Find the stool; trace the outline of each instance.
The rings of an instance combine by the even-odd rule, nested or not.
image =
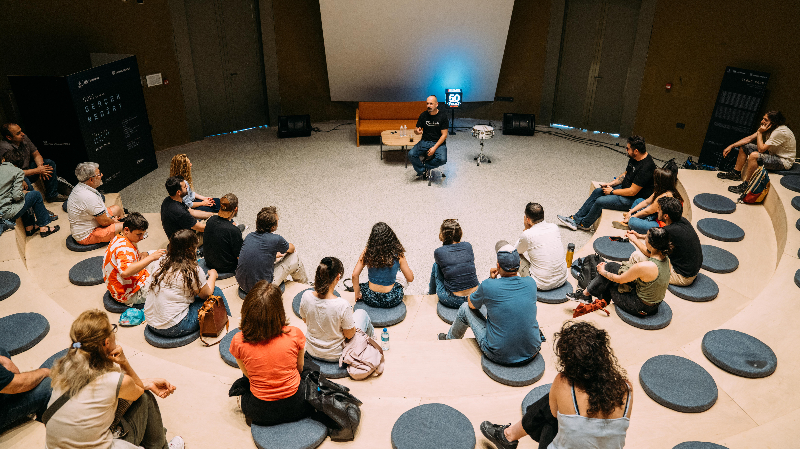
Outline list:
[[[475,430],[467,417],[462,413],[447,405],[439,403],[430,403],[417,406],[403,413],[394,424],[391,433],[391,444],[393,449],[474,449],[476,444]]]
[[[515,387],[528,386],[540,380],[544,373],[545,367],[545,362],[541,354],[537,354],[533,360],[524,365],[518,366],[509,366],[501,365],[488,359],[484,354],[481,358],[481,366],[484,372],[492,379],[499,383],[506,385]]]
[[[82,245],[75,241],[71,234],[66,238],[66,244],[67,248],[71,251],[78,252],[86,252],[101,248],[109,244],[107,242],[103,242],[94,244],[86,245]]]
[[[702,273],[699,273],[693,283],[688,286],[679,286],[668,284],[668,290],[676,296],[683,299],[694,302],[707,302],[716,298],[720,290],[714,280]]]
[[[710,245],[702,245],[702,253],[703,257],[702,268],[708,271],[716,273],[729,273],[735,271],[738,267],[739,263],[738,259],[735,255],[728,251],[718,247]]]
[[[457,314],[458,308],[451,308],[444,305],[441,301],[437,301],[437,313],[438,317],[448,324],[452,324]]]
[[[222,280],[230,278],[236,275],[234,274],[236,273],[224,273],[218,272],[218,280]],[[208,273],[208,269],[209,270],[207,266],[204,258],[202,258],[197,260],[198,265],[202,268],[204,272]]]
[[[646,330],[656,330],[665,328],[670,324],[672,317],[672,311],[666,301],[662,301],[659,306],[657,313],[655,315],[643,316],[633,315],[626,312],[620,308],[615,307],[617,316],[624,322],[635,327]]]
[[[777,366],[777,357],[770,347],[752,336],[731,329],[719,329],[710,331],[703,337],[701,348],[703,353],[714,365],[727,372],[747,378],[760,378],[773,374]]]
[[[730,199],[721,195],[709,193],[702,193],[695,196],[693,200],[694,205],[703,210],[720,214],[732,214],[736,209],[736,203]]]
[[[192,343],[200,337],[200,332],[199,330],[191,334],[184,336],[175,338],[165,337],[153,332],[151,327],[148,324],[145,328],[144,333],[145,340],[154,347],[163,348],[178,348]]]
[[[563,285],[554,289],[545,291],[537,289],[537,301],[540,302],[550,304],[560,304],[568,301],[566,295],[573,292],[573,286],[569,282],[565,282]]]
[[[326,439],[328,432],[327,427],[323,424],[310,418],[306,418],[299,421],[271,426],[261,426],[254,424],[251,425],[251,434],[258,449],[312,449],[318,447]]]
[[[48,334],[50,327],[48,320],[41,314],[28,312],[26,313],[16,313],[0,318],[0,347],[5,348],[8,353],[13,356],[33,348],[37,344]]]
[[[40,368],[46,368],[51,369],[56,361],[64,357],[67,353],[69,348],[62,350],[51,356],[41,364]]]
[[[796,175],[791,175],[789,176],[783,176],[780,181],[780,184],[786,188],[795,192],[800,192],[800,176]]]
[[[368,306],[363,301],[359,301],[353,306],[354,310],[359,310],[361,309],[366,311],[374,327],[377,328],[392,326],[403,321],[407,313],[406,303],[402,302],[399,305],[392,308],[379,308]]]
[[[330,379],[334,379],[345,378],[349,376],[347,369],[347,365],[345,364],[340,368],[338,361],[334,362],[327,361],[323,360],[310,356],[313,361],[319,365],[321,374]]]
[[[697,413],[705,411],[711,408],[717,400],[718,394],[717,386],[710,374],[698,364],[688,359],[672,355],[659,355],[648,359],[640,369],[639,378],[640,383],[647,395],[656,402],[666,407],[680,412]]]
[[[306,291],[313,290],[313,286],[312,288],[308,288],[298,293],[293,299],[292,303],[292,307],[293,311],[298,318],[300,318],[300,307],[302,296]],[[342,297],[341,296],[338,291],[334,291],[334,295],[338,297]]]
[[[241,331],[238,327],[229,331],[221,340],[219,344],[219,349],[220,355],[223,361],[227,364],[235,368],[239,368],[235,358],[231,355],[230,350],[230,345],[234,336]]]
[[[542,385],[538,386],[531,390],[525,397],[522,402],[522,414],[525,414],[529,406],[533,404],[539,400],[544,396],[549,393],[552,383]]]
[[[104,256],[95,256],[84,260],[74,265],[69,271],[69,279],[71,283],[81,286],[89,286],[101,284],[104,282],[102,269]]]
[[[0,271],[0,301],[4,300],[12,295],[18,290],[21,285],[21,281],[19,276],[13,272],[7,271]]]
[[[729,221],[715,218],[705,218],[698,221],[696,225],[698,231],[700,231],[703,235],[716,240],[730,242],[737,242],[743,240],[745,236],[744,230],[737,225]]]
[[[593,243],[593,247],[596,253],[605,259],[616,261],[627,261],[636,248],[630,242],[617,242],[610,240],[610,237],[607,236],[596,239]]]
[[[111,297],[110,293],[107,289],[103,297],[103,303],[104,307],[108,312],[120,314],[124,313],[128,308],[128,306],[122,303],[117,301]],[[131,307],[139,309],[143,309],[144,303],[131,306]]]

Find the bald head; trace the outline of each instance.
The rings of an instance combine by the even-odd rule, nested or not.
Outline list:
[[[434,95],[430,95],[432,96],[427,97],[426,104],[427,102],[427,111],[432,114],[433,114],[437,113],[438,105],[438,100],[436,96]]]

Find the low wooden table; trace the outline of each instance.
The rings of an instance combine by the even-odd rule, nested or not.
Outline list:
[[[413,146],[421,140],[421,135],[416,135],[413,131],[413,129],[410,129],[406,132],[411,135],[401,136],[399,130],[386,130],[381,133],[381,151],[380,156],[382,161],[383,157],[383,145],[392,146],[399,146],[401,151],[404,150],[406,153],[405,167],[407,168],[408,162],[408,156],[409,146]]]

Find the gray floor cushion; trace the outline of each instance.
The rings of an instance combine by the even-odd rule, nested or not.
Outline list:
[[[652,399],[663,406],[677,411],[689,413],[698,413],[710,409],[716,401],[718,396],[718,390],[715,382],[710,374],[698,364],[688,359],[672,355],[659,355],[646,360],[639,373],[639,380],[646,394]]]
[[[236,275],[234,274],[236,273],[224,273],[218,272],[218,280],[222,280],[230,278]],[[197,260],[198,264],[203,270],[203,271],[207,273],[208,272],[208,268],[205,262],[205,258],[202,258]]]
[[[693,441],[689,441],[678,444],[672,448],[675,449],[728,449],[727,447],[712,443],[708,442]]]
[[[163,348],[178,348],[190,344],[200,337],[199,329],[197,332],[182,337],[172,338],[165,337],[154,333],[149,325],[145,326],[144,335],[146,341],[154,347]]]
[[[256,446],[260,449],[312,449],[321,445],[327,437],[327,427],[323,424],[310,418],[306,418],[296,422],[281,424],[273,426],[259,426],[254,423],[251,427],[251,434]]]
[[[68,349],[64,349],[51,356],[41,364],[40,368],[45,368],[52,369],[53,366],[56,361],[66,355],[68,351]]]
[[[794,277],[794,281],[797,286],[800,287],[800,270],[797,270]],[[798,257],[800,257],[800,249],[798,252]]]
[[[462,413],[447,405],[439,403],[430,403],[417,406],[403,413],[394,424],[391,433],[391,443],[393,449],[474,449],[476,445],[475,429],[467,417]]]
[[[800,176],[796,175],[792,175],[790,176],[785,176],[780,179],[780,184],[788,189],[796,192],[800,192]]]
[[[739,260],[734,254],[724,249],[711,245],[702,245],[702,251],[703,257],[702,268],[708,271],[716,273],[729,273],[735,271],[739,265]]]
[[[565,294],[573,292],[573,286],[569,282],[565,282],[565,284],[560,287],[547,291],[537,290],[537,301],[540,302],[550,304],[560,304],[565,302],[568,300]]]
[[[298,293],[293,299],[292,303],[292,307],[293,311],[297,317],[300,317],[299,310],[300,312],[300,305],[302,296],[305,292],[309,290],[313,290],[313,286],[312,288],[308,288]],[[340,293],[334,289],[334,296],[341,297]]]
[[[800,163],[794,163],[792,167],[788,170],[779,170],[775,172],[776,174],[783,175],[800,175]]]
[[[0,318],[0,347],[4,348],[11,356],[19,354],[32,348],[38,343],[48,334],[50,327],[48,320],[42,314],[27,312],[29,313],[16,313]]]
[[[616,261],[627,261],[636,248],[630,242],[619,242],[611,241],[608,236],[597,238],[593,243],[593,247],[596,253],[605,259]]]
[[[19,276],[13,272],[7,271],[0,271],[0,301],[4,300],[12,295],[18,290],[21,285],[21,281]]]
[[[122,314],[127,310],[128,306],[113,299],[107,289],[103,297],[103,304],[106,311],[113,313]],[[132,306],[138,309],[143,309],[144,303]]]
[[[796,222],[796,227],[799,231],[800,229],[800,220],[799,218]]]
[[[240,288],[237,289],[240,299],[244,300],[246,298],[247,292],[246,292]],[[279,288],[282,293],[286,292],[285,291],[285,282],[279,285]]]
[[[222,339],[219,344],[219,349],[220,355],[224,362],[229,365],[233,367],[238,368],[235,358],[231,355],[230,350],[230,345],[234,336],[241,331],[238,327],[230,330]]]
[[[437,314],[442,320],[448,324],[452,324],[456,317],[459,308],[451,308],[444,306],[441,302],[437,302]],[[479,309],[485,318],[487,314],[487,310],[485,305]]]
[[[724,196],[710,193],[702,193],[695,196],[693,200],[694,205],[703,210],[720,214],[732,214],[736,209],[736,203],[730,199]]]
[[[672,311],[666,301],[662,301],[656,314],[648,316],[637,316],[630,314],[619,308],[615,308],[617,314],[622,321],[630,325],[641,329],[650,330],[656,330],[665,328],[670,324],[672,317]]]
[[[502,384],[510,386],[519,387],[531,385],[541,379],[544,373],[545,367],[545,362],[540,353],[533,360],[525,365],[511,367],[498,364],[481,355],[481,366],[484,372],[492,379]]]
[[[319,372],[325,376],[330,379],[336,379],[345,378],[349,376],[347,370],[347,364],[340,367],[338,361],[334,362],[327,361],[316,358],[312,356],[311,359],[320,366]]]
[[[743,229],[731,222],[726,220],[714,218],[705,218],[698,221],[696,225],[698,231],[710,238],[721,241],[732,242],[737,242],[743,240],[745,236]]]
[[[81,286],[89,286],[101,284],[104,282],[102,268],[104,256],[94,256],[86,259],[74,265],[69,271],[69,279],[71,283]]]
[[[533,404],[544,396],[549,393],[552,383],[547,383],[549,384],[540,385],[531,390],[525,397],[522,402],[521,409],[523,416],[526,412],[528,407]]]
[[[702,273],[698,273],[697,277],[691,285],[685,286],[668,285],[668,290],[676,296],[683,299],[694,302],[706,302],[715,299],[719,293],[719,289],[715,281]]]
[[[791,204],[796,210],[800,210],[800,196],[796,196],[791,200]]]
[[[357,301],[354,307],[354,310],[362,309],[366,311],[371,320],[373,326],[377,328],[395,325],[401,322],[405,319],[407,312],[406,304],[402,302],[397,306],[389,309],[372,307],[367,305],[362,301]]]
[[[86,252],[105,247],[108,243],[106,242],[88,245],[82,245],[78,243],[74,239],[70,234],[66,240],[66,245],[69,250],[76,252]]]
[[[727,329],[710,330],[703,338],[701,348],[703,353],[710,361],[723,370],[736,375],[749,378],[758,378],[770,376],[777,368],[777,358],[771,348],[756,338],[738,331]]]

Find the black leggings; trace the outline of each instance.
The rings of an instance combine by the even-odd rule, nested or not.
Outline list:
[[[523,428],[530,437],[539,443],[539,449],[546,449],[556,436],[558,431],[558,421],[552,414],[549,402],[549,392],[528,407],[522,419],[521,423]]]
[[[635,283],[631,283],[627,284],[631,287],[630,292],[622,293],[618,291],[619,284],[606,278],[599,273],[589,284],[585,290],[593,296],[604,299],[609,303],[614,302],[617,307],[632,315],[645,316],[656,314],[658,310],[658,304],[652,305],[646,304],[637,296]],[[609,273],[618,274],[621,265],[616,262],[607,262],[605,268]]]

